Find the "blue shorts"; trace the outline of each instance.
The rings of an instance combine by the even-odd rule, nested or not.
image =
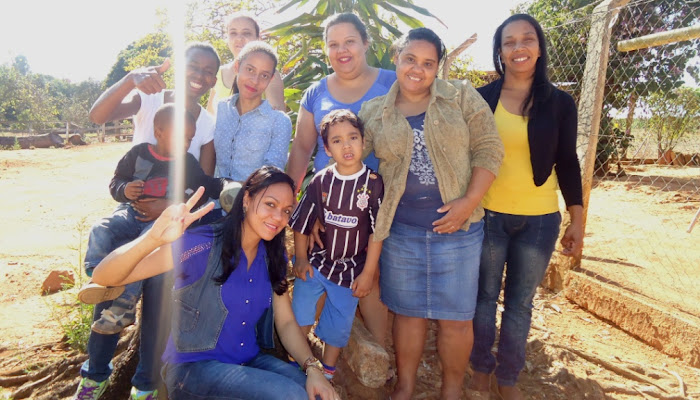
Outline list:
[[[484,233],[482,220],[471,224],[468,231],[459,230],[451,234],[439,234],[420,228],[396,222],[392,224],[389,237],[384,240],[380,261],[380,279],[381,299],[391,311],[404,316],[443,320],[472,320],[474,316],[478,287],[480,258]]]
[[[321,340],[332,346],[340,348],[345,347],[349,339],[356,309],[358,304],[358,298],[353,296],[351,289],[339,285],[330,281],[314,268],[314,274],[312,278],[307,275],[306,281],[299,278],[295,279],[292,303],[292,308],[297,321],[300,326],[308,326],[313,325],[315,321],[316,305],[322,293],[326,292],[327,296],[315,333]]]

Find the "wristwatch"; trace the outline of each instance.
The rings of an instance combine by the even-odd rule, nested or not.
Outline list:
[[[316,358],[312,356],[305,360],[302,366],[302,370],[304,371],[307,376],[308,374],[308,369],[310,368],[314,368],[318,370],[322,373],[323,373],[323,366],[321,362]]]

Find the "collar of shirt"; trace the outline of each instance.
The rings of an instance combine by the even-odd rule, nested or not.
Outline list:
[[[260,115],[265,116],[273,111],[274,111],[268,101],[263,99],[260,105],[254,109],[242,115],[239,114],[238,110],[235,105],[238,98],[239,94],[235,94],[226,101],[227,105],[227,109],[232,113],[234,117],[242,118],[248,114],[254,113]]]

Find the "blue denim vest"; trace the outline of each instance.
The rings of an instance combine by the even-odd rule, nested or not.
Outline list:
[[[201,278],[190,285],[172,291],[174,308],[171,333],[177,351],[182,353],[207,351],[215,348],[228,312],[223,303],[221,294],[222,286],[216,283],[213,278],[222,274],[221,252],[222,248],[222,236],[217,234],[222,226],[218,224],[212,224],[215,233],[205,272]],[[274,317],[271,305],[261,317],[256,326],[257,345],[262,348],[274,348]],[[265,263],[267,267],[268,259],[265,254]]]

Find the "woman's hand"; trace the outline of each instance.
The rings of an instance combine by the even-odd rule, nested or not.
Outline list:
[[[142,222],[148,222],[154,220],[160,216],[169,205],[169,202],[163,198],[148,198],[132,201],[132,207],[142,216],[135,216],[136,219]]]
[[[582,224],[572,222],[566,229],[564,234],[560,242],[563,248],[562,253],[567,256],[571,257],[580,256],[583,246],[583,236],[584,236]]]
[[[446,212],[446,215],[433,222],[433,231],[437,233],[453,233],[460,229],[462,226],[469,218],[478,205],[478,201],[474,202],[470,199],[466,197],[460,197],[447,203],[437,210],[440,214]]]
[[[333,387],[325,377],[322,372],[314,368],[309,368],[306,381],[306,390],[310,400],[315,400],[318,395],[324,400],[340,400],[340,396],[335,391]]]
[[[308,241],[308,254],[312,253],[314,247],[314,243],[318,244],[321,249],[324,249],[324,245],[321,236],[321,232],[325,232],[325,228],[318,218],[317,218],[312,228],[310,236],[311,240]]]
[[[312,279],[314,273],[314,269],[311,265],[308,259],[302,259],[297,256],[294,263],[293,268],[294,275],[298,278],[302,279],[302,280],[306,281],[307,277],[307,272]]]
[[[194,212],[190,212],[204,193],[204,188],[200,186],[187,202],[167,207],[156,220],[151,228],[148,232],[150,238],[162,244],[170,243],[179,238],[190,224],[199,219],[214,208],[214,203],[211,202]]]

